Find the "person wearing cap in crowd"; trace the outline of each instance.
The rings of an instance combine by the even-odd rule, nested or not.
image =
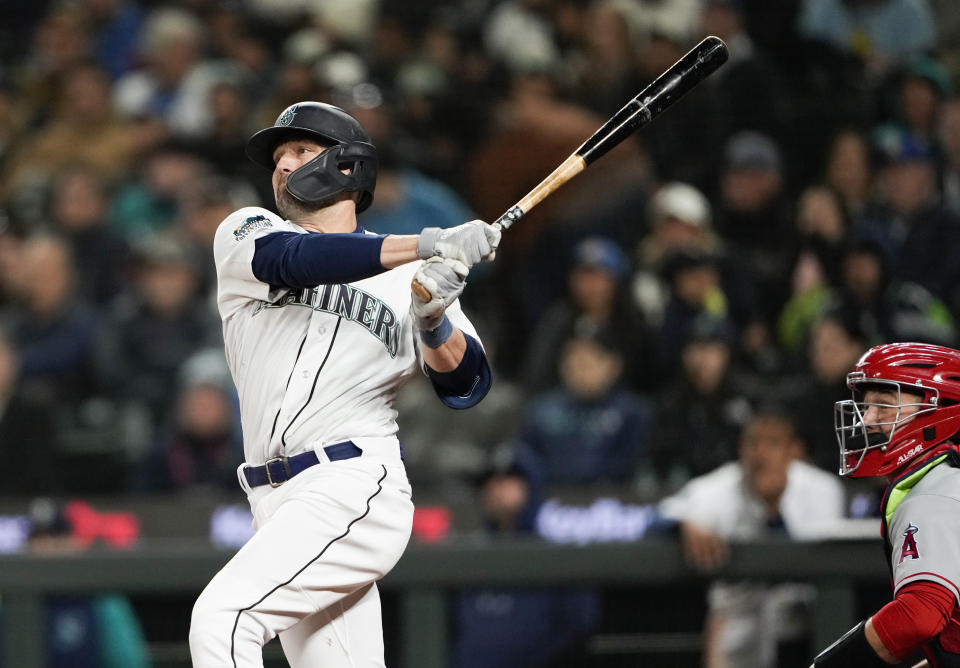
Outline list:
[[[650,232],[639,241],[638,248],[639,267],[632,277],[632,296],[653,328],[662,325],[673,287],[667,277],[672,274],[672,268],[665,274],[666,264],[672,263],[685,254],[708,257],[714,261],[727,305],[737,320],[746,321],[752,301],[753,287],[746,281],[742,270],[725,255],[722,242],[712,226],[712,207],[704,194],[692,185],[681,182],[667,182],[655,191],[647,209]]]
[[[527,668],[549,665],[562,654],[566,665],[579,665],[586,659],[579,645],[600,619],[600,595],[591,589],[547,588],[499,589],[488,588],[458,592],[454,597],[453,654],[452,665],[456,668]],[[489,457],[481,474],[476,477],[475,490],[483,535],[493,538],[536,536],[536,516],[543,502],[543,475],[529,454],[505,444]]]
[[[624,381],[639,391],[648,391],[661,383],[661,366],[659,365],[656,338],[629,294],[628,280],[630,268],[627,256],[616,242],[606,237],[594,236],[581,241],[572,249],[572,261],[567,278],[567,295],[551,304],[540,318],[529,341],[533,342],[526,351],[519,381],[528,392],[536,393],[558,385],[559,377],[556,362],[565,343],[579,331],[603,328],[611,332],[624,365]]]
[[[541,394],[526,410],[517,440],[542,470],[547,484],[583,486],[599,483],[631,483],[646,459],[652,410],[649,401],[622,384],[624,360],[618,339],[609,327],[584,322],[565,340],[556,359],[559,383]]]
[[[928,54],[918,54],[906,62],[896,82],[896,124],[908,131],[911,135],[936,147],[937,137],[937,123],[942,104],[954,91],[948,72],[938,60]]]
[[[737,434],[750,415],[753,396],[748,393],[743,377],[734,363],[735,337],[734,326],[728,317],[704,312],[694,319],[688,332],[682,339],[678,374],[657,397],[653,428],[650,438],[650,458],[656,478],[662,482],[663,491],[671,491],[691,477],[703,474],[735,458]]]
[[[725,241],[727,253],[742,266],[750,282],[757,287],[757,305],[764,325],[771,324],[788,293],[787,278],[783,270],[796,251],[796,232],[792,225],[784,189],[785,171],[780,147],[769,136],[755,131],[741,131],[730,138],[726,144],[720,179],[719,205],[716,214],[716,228]]]
[[[880,240],[891,252],[893,274],[899,278],[913,281],[925,287],[947,304],[955,314],[960,312],[960,264],[955,259],[960,256],[960,217],[945,206],[938,193],[935,152],[931,145],[904,130],[887,125],[878,128],[874,136],[875,157],[879,167],[877,176],[880,196],[863,214],[862,231]]]

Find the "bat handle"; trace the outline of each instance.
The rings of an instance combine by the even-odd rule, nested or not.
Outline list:
[[[498,229],[503,230],[507,229],[523,217],[524,212],[519,205],[514,205],[494,222],[493,225],[498,227]]]
[[[411,283],[411,290],[421,301],[428,302],[432,299],[432,295],[417,279],[413,279]]]
[[[518,206],[514,206],[494,222],[493,226],[500,230],[504,230],[518,220],[523,216],[523,212]],[[432,297],[431,293],[417,280],[413,279],[411,283],[411,289],[417,298],[425,302],[430,301]]]

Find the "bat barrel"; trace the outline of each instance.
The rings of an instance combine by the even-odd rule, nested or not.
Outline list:
[[[729,58],[726,44],[718,37],[710,36],[704,39],[624,106],[581,146],[576,152],[589,165],[622,141],[626,136],[649,123],[663,111],[721,66]]]

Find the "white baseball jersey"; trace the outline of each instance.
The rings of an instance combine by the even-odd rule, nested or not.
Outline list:
[[[397,446],[397,414],[392,405],[399,386],[417,370],[420,357],[417,335],[409,311],[411,299],[410,284],[419,262],[410,263],[376,276],[349,284],[324,285],[308,290],[273,289],[254,277],[251,266],[256,239],[277,231],[308,232],[263,208],[249,207],[238,210],[222,222],[215,237],[214,252],[218,277],[218,306],[222,320],[227,360],[239,393],[246,462],[258,464],[273,456],[293,454],[350,439],[360,448]],[[475,330],[456,302],[446,310],[453,325],[476,338]]]
[[[307,234],[305,230],[262,208],[243,208],[223,220],[213,244],[218,278],[218,306],[223,322],[226,357],[239,393],[246,463],[261,466],[267,459],[315,451],[320,461],[276,487],[266,484],[252,488],[239,476],[252,506],[256,533],[208,584],[194,606],[189,637],[193,668],[263,668],[262,645],[278,635],[291,668],[375,668],[384,666],[380,605],[376,584],[402,556],[411,532],[413,508],[409,483],[400,457],[394,398],[400,384],[414,373],[421,362],[417,334],[409,309],[411,301],[410,283],[420,262],[408,264],[367,279],[345,284],[327,284],[308,289],[275,289],[255,278],[252,266],[256,239],[280,231]],[[330,461],[323,446],[350,440],[362,451],[359,457]],[[454,326],[475,337],[475,332],[456,302],[446,310]]]

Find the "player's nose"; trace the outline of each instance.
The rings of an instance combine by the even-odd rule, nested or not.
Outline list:
[[[299,166],[296,161],[295,156],[291,151],[283,151],[278,157],[275,166],[275,171],[283,173],[289,173],[294,170]]]

